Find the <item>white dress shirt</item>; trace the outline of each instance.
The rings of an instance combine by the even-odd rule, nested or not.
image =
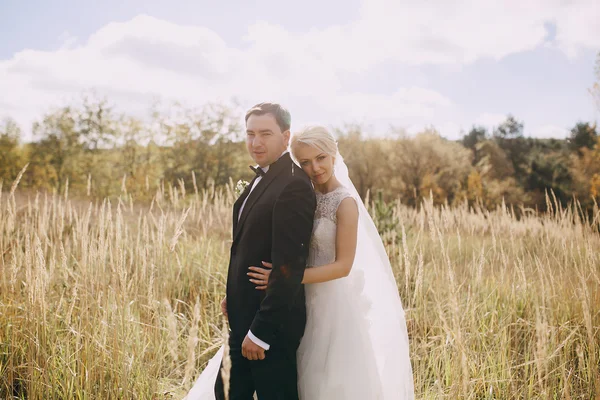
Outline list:
[[[240,208],[238,215],[238,223],[242,213],[242,212],[249,197],[252,192],[257,185],[263,178],[263,176],[258,176],[254,181],[252,186],[242,205]],[[257,166],[257,168],[261,168],[265,174],[268,172],[270,166],[267,166],[263,168]]]
[[[269,350],[270,345],[258,338],[249,330],[248,336],[254,343],[261,347],[265,350]],[[240,218],[245,205],[252,192],[257,185],[263,178],[263,176],[258,176],[255,180],[248,195],[240,208],[238,216],[238,222]],[[270,167],[270,165],[265,167],[260,167],[266,174]],[[288,152],[288,149],[281,154],[280,158]]]

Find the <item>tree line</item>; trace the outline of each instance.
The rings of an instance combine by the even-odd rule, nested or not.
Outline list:
[[[151,118],[144,120],[117,113],[107,100],[84,97],[80,103],[55,109],[34,123],[32,129],[35,140],[24,144],[21,129],[10,117],[0,122],[0,179],[5,189],[16,179],[22,169],[27,166],[20,179],[19,188],[63,192],[68,189],[71,194],[99,197],[119,196],[125,193],[137,199],[151,199],[156,190],[167,186],[180,192],[227,185],[240,179],[251,179],[252,173],[247,166],[252,162],[245,149],[243,119],[234,108],[221,104],[210,104],[198,109],[189,109],[177,104],[162,110],[153,106]],[[432,128],[412,136],[394,128],[383,138],[373,138],[364,126],[350,125],[335,129],[340,149],[349,168],[350,175],[361,196],[377,194],[388,201],[396,199],[413,206],[419,206],[424,199],[432,199],[435,204],[471,203],[490,210],[502,204],[521,209],[530,208],[545,212],[549,202],[566,206],[574,203],[591,213],[600,198],[600,137],[595,122],[575,122],[567,139],[540,139],[527,136],[524,122],[509,114],[505,120],[491,131],[476,125],[460,140],[447,140]],[[597,83],[590,91],[600,104],[600,87]]]
[[[145,122],[127,115],[117,115],[106,101],[83,100],[79,105],[60,108],[47,114],[32,126],[36,141],[21,144],[21,129],[12,119],[5,119],[0,126],[0,178],[7,184],[13,182],[23,167],[28,164],[19,184],[20,188],[64,191],[67,184],[71,193],[102,197],[129,193],[139,198],[149,197],[158,186],[166,184],[190,191],[211,186],[220,186],[251,177],[240,116],[227,106],[212,103],[196,111],[176,105],[166,114],[154,112],[150,122]],[[384,138],[371,138],[363,126],[351,125],[336,129],[340,149],[349,168],[351,177],[361,195],[379,192],[387,199],[398,198],[404,203],[416,206],[425,198],[432,196],[436,204],[453,204],[468,201],[490,209],[503,203],[546,210],[546,195],[551,193],[564,207],[576,197],[584,208],[591,208],[600,197],[600,139],[596,125],[588,122],[577,122],[566,140],[526,138],[523,122],[510,115],[490,133],[483,127],[475,126],[459,141],[446,140],[432,128],[411,137],[400,131],[392,132]]]

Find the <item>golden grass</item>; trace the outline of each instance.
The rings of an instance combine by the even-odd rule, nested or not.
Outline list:
[[[160,188],[149,205],[136,202],[125,193],[113,202],[69,198],[68,194],[17,194],[15,184],[10,193],[0,193],[0,398],[61,399],[145,399],[182,398],[208,360],[220,345],[222,325],[219,303],[224,294],[231,232],[231,206],[234,200],[233,185],[223,190],[210,189],[187,194],[181,187]],[[400,223],[399,234],[387,233],[388,249],[407,315],[417,399],[593,399],[600,392],[600,237],[571,210],[558,209],[546,217],[530,213],[518,219],[505,209],[489,212],[464,208],[436,208],[427,202],[418,210],[396,204],[393,217]]]

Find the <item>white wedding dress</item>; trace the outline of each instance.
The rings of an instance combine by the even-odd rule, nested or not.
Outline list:
[[[382,386],[377,370],[374,350],[369,339],[368,328],[364,310],[368,306],[361,295],[361,279],[345,278],[322,283],[305,285],[307,320],[304,336],[297,353],[298,361],[298,383],[300,399],[322,400],[337,399],[351,400],[374,399],[383,399]],[[336,212],[341,201],[352,195],[345,187],[340,187],[324,195],[316,191],[317,205],[308,261],[308,267],[316,267],[332,263],[335,259],[336,231]]]
[[[405,317],[387,255],[375,226],[349,178],[346,166],[338,154],[336,162],[336,176],[343,186],[325,194],[317,193],[317,205],[307,267],[316,267],[335,262],[336,212],[341,201],[348,197],[354,198],[359,208],[359,223],[357,249],[354,264],[348,277],[322,283],[305,285],[307,320],[305,331],[297,353],[299,394],[301,400],[414,400],[413,382]],[[187,396],[186,400],[215,400],[213,389],[223,354],[222,348],[209,363]]]

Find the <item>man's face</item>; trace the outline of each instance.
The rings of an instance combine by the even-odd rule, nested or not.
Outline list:
[[[246,122],[246,144],[250,155],[255,162],[261,167],[265,167],[275,162],[287,148],[290,137],[290,130],[282,132],[275,118],[272,114],[267,113],[262,115],[251,115]]]

